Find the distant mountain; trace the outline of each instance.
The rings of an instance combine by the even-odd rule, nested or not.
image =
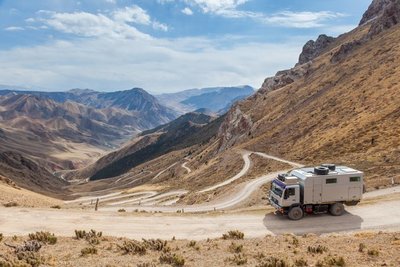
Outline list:
[[[176,112],[160,104],[156,98],[142,89],[138,88],[134,88],[130,90],[111,92],[104,93],[95,91],[88,89],[75,89],[64,92],[23,91],[15,90],[0,90],[0,95],[6,95],[11,93],[16,94],[25,94],[53,100],[60,103],[71,101],[86,105],[98,109],[116,108],[129,111],[135,113],[137,120],[137,124],[141,130],[145,129],[149,129],[170,121],[176,118],[177,116]]]
[[[180,92],[157,95],[158,100],[164,105],[174,109],[175,110],[182,113],[194,111],[198,109],[205,108],[210,110],[214,112],[217,112],[225,107],[232,102],[233,99],[237,99],[237,100],[246,98],[254,93],[254,89],[249,86],[239,86],[235,87],[217,87],[198,89],[191,89]]]

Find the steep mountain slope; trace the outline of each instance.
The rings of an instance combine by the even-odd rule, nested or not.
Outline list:
[[[214,117],[200,113],[188,113],[169,123],[148,131],[143,132],[137,139],[120,150],[112,153],[102,158],[88,169],[78,172],[78,178],[90,177],[91,180],[96,180],[114,177],[120,175],[141,164],[173,151],[182,149],[206,142],[215,134],[222,120],[221,118],[217,119]]]
[[[400,175],[400,125],[400,87],[399,83],[400,69],[398,62],[400,55],[400,26],[398,25],[400,12],[400,1],[381,1],[375,0],[361,22],[361,26],[350,32],[335,39],[329,38],[329,42],[319,42],[324,44],[315,48],[309,57],[300,56],[300,61],[307,57],[307,62],[300,62],[294,69],[278,72],[276,76],[267,79],[258,93],[232,108],[221,127],[218,134],[219,142],[218,151],[222,151],[235,147],[242,147],[258,151],[262,151],[311,164],[316,164],[326,161],[349,164],[366,171],[369,188],[391,183],[391,178]]]
[[[170,93],[158,95],[156,96],[159,101],[165,105],[170,107],[182,113],[195,111],[195,110],[203,108],[209,109],[214,112],[217,112],[223,109],[227,106],[231,106],[234,100],[240,100],[254,93],[254,89],[249,86],[238,86],[236,87],[217,87],[198,89],[192,89],[186,90],[176,93]]]

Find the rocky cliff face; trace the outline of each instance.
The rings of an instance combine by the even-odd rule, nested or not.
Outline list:
[[[296,65],[300,65],[308,62],[312,60],[322,54],[335,40],[335,38],[323,34],[318,37],[316,41],[312,40],[308,41],[304,46],[302,52],[299,57],[299,61]]]
[[[372,37],[396,25],[400,22],[400,0],[374,0],[370,7],[372,11],[376,11],[374,20],[369,31],[368,37]],[[367,13],[363,16],[369,17],[366,14],[369,14],[367,10]],[[379,7],[381,9],[374,9]]]
[[[373,0],[371,4],[365,13],[364,13],[362,18],[359,24],[360,26],[372,20],[377,18],[378,16],[382,15],[384,8],[392,2],[392,0]]]
[[[252,127],[253,123],[250,117],[240,110],[239,105],[235,105],[230,111],[227,115],[220,127],[218,132],[219,146],[219,151],[225,150],[230,147],[236,144],[236,142],[241,141],[249,135],[251,127]]]

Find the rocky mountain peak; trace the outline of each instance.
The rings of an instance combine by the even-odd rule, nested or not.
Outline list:
[[[308,41],[304,46],[302,52],[299,57],[299,61],[297,65],[301,65],[310,61],[322,54],[329,45],[335,41],[335,38],[323,34],[318,37],[316,41],[312,40]]]
[[[382,8],[377,12],[369,31],[369,37],[376,35],[396,25],[400,22],[400,0],[374,0],[369,9],[373,9],[375,2],[378,7],[380,6]],[[380,5],[377,3],[381,3]]]
[[[359,25],[362,25],[373,20],[382,15],[385,9],[390,3],[394,2],[396,1],[390,0],[373,0],[371,4],[365,13],[364,13]]]

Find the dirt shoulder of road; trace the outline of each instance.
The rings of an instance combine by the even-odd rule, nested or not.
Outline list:
[[[17,252],[6,244],[16,246],[23,246],[28,237],[4,237],[0,244],[0,266],[14,266],[11,264],[26,264],[39,263],[45,266],[183,266],[235,266],[239,265],[248,266],[400,266],[400,232],[360,232],[349,234],[332,234],[320,236],[314,235],[295,236],[290,234],[251,239],[233,239],[241,236],[238,232],[227,239],[220,238],[201,241],[182,240],[154,241],[147,242],[103,236],[77,240],[73,232],[70,237],[59,237],[54,245],[44,244],[38,252]]]

